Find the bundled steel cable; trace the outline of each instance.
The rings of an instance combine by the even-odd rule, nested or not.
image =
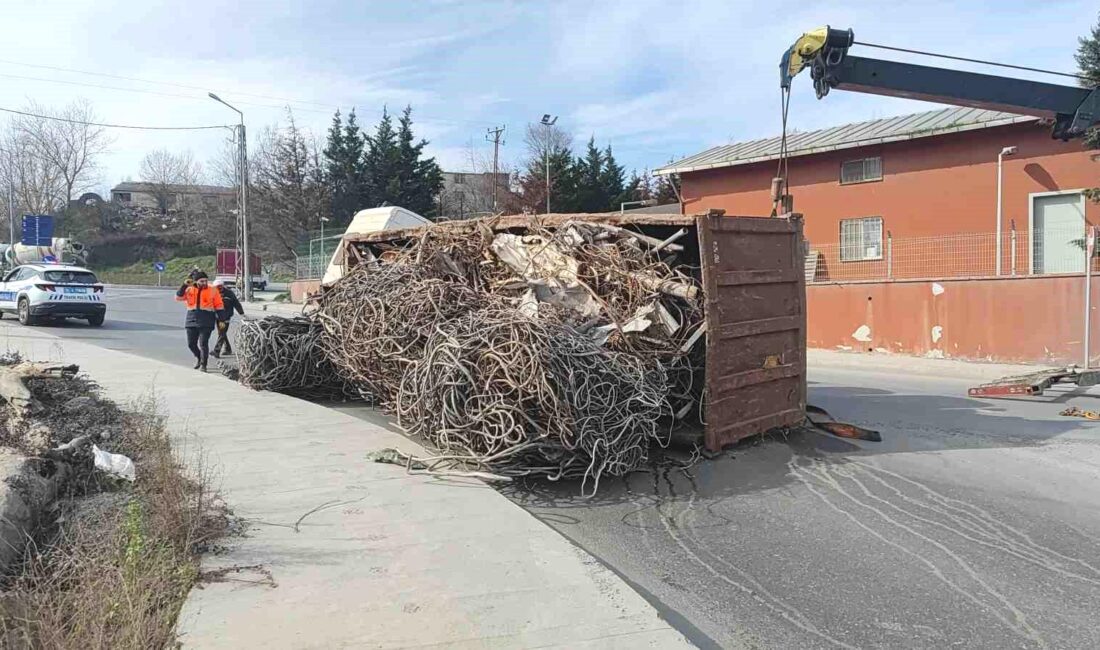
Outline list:
[[[361,268],[349,274],[322,296],[315,318],[321,329],[321,345],[329,361],[346,377],[359,385],[361,392],[374,396],[384,407],[391,404],[406,368],[422,356],[423,343],[435,324],[449,320],[485,303],[486,297],[463,284],[434,278],[421,267],[402,264],[391,264],[374,269]]]
[[[315,399],[335,399],[356,396],[356,389],[340,377],[320,346],[321,327],[304,317],[290,318],[271,316],[261,320],[244,320],[237,333],[237,346],[239,369],[238,381],[257,390],[266,390]]]
[[[491,472],[499,476],[543,475],[549,478],[582,477],[596,489],[602,475],[623,475],[644,463],[651,443],[668,444],[668,426],[660,421],[668,413],[666,376],[659,363],[633,355],[608,351],[567,326],[529,318],[508,307],[493,306],[438,325],[425,343],[423,359],[405,372],[395,404],[400,423],[414,434],[424,437],[440,450],[434,466]]]

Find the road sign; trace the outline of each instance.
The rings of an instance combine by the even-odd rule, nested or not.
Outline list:
[[[164,262],[157,262],[153,264],[154,270],[159,273],[165,272],[166,266]]]
[[[47,247],[51,246],[54,232],[54,224],[53,217],[48,215],[38,215],[24,214],[22,221],[22,236],[21,243],[26,246]]]

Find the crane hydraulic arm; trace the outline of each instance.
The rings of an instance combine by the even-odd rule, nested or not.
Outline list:
[[[780,66],[782,88],[789,90],[792,78],[809,66],[818,99],[823,98],[832,88],[1036,116],[1053,121],[1052,137],[1065,140],[1082,136],[1091,127],[1100,123],[1100,89],[1069,86],[883,60],[851,56],[847,51],[855,43],[853,30],[834,29],[827,26],[802,35],[784,55]]]

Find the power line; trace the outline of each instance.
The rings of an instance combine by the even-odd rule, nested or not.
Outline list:
[[[7,73],[0,73],[0,77],[15,79],[102,89],[153,95],[157,96],[208,101],[205,94],[201,96],[98,84],[74,81],[19,75]],[[285,105],[275,105],[246,101],[236,101],[238,104],[263,108],[278,109],[291,108],[295,111],[330,115],[330,111],[326,110],[292,107]],[[436,118],[429,116],[418,114],[416,120],[424,122],[432,122],[448,124],[472,124],[482,126],[492,122],[482,121]],[[75,71],[71,72],[138,81],[145,83],[162,83],[189,89],[206,90],[192,86],[132,78],[88,72]],[[320,106],[330,106],[334,108],[339,105],[313,102],[300,102],[296,100],[286,100],[295,103],[308,103]],[[233,93],[237,95],[257,97],[246,93]],[[56,68],[61,71],[69,71],[62,68]]]
[[[990,61],[930,52],[912,49],[855,41],[854,44],[880,49],[959,61],[992,66],[1040,73],[1073,78],[1085,81],[1092,81],[1087,77],[1077,74],[1060,72],[1037,68]]]
[[[141,130],[172,131],[203,130],[214,129],[233,128],[226,125],[194,126],[185,126],[171,127],[126,125],[91,122],[66,118],[44,115],[40,115],[23,111],[0,107],[0,112],[10,113],[24,116],[83,125],[110,128]]]
[[[0,64],[6,64],[41,69],[108,78],[129,81],[174,87],[185,89],[207,92],[207,88],[172,82],[154,80],[90,71],[67,68],[40,64],[36,64],[0,59]],[[234,94],[239,96],[278,101],[288,103],[298,103],[331,108],[335,105],[304,100],[298,100],[240,92]]]
[[[207,97],[177,93],[170,93],[150,90],[113,86],[73,81],[0,73],[0,77],[42,82],[119,91],[153,95],[157,96],[179,98],[207,101]],[[287,107],[238,100],[238,104],[258,107],[282,109]],[[298,111],[328,114],[327,110],[296,108]]]

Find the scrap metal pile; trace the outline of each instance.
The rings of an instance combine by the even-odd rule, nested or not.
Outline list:
[[[356,396],[357,390],[337,374],[320,347],[320,328],[318,324],[304,317],[290,318],[271,316],[261,320],[244,320],[237,333],[238,363],[236,376],[240,382],[254,389],[285,393],[309,399],[337,399]]]
[[[438,449],[438,456],[415,461],[432,470],[467,470],[506,476],[584,477],[595,489],[602,475],[622,475],[644,464],[651,444],[666,445],[672,430],[682,423],[701,424],[703,408],[704,315],[698,265],[677,241],[689,233],[683,228],[661,239],[607,224],[573,220],[551,229],[533,220],[523,231],[495,232],[484,222],[427,229],[410,239],[389,243],[356,243],[349,253],[359,264],[321,295],[311,317],[325,361],[334,371],[324,384],[347,383],[397,417],[401,426]],[[244,351],[278,345],[242,346],[241,381],[256,385]],[[284,324],[276,323],[268,329],[270,341]],[[311,373],[322,365],[314,358]]]

